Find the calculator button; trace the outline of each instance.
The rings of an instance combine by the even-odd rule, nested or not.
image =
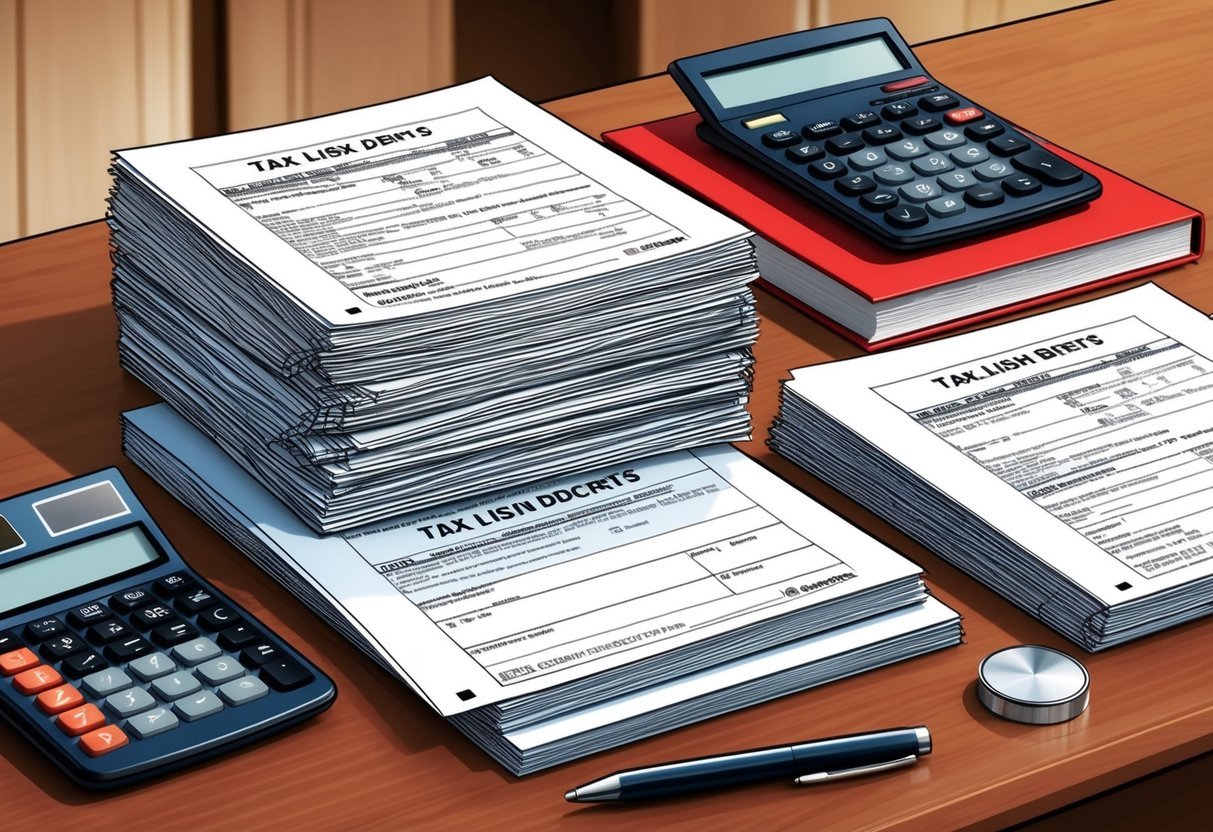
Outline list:
[[[899,193],[906,198],[913,201],[922,202],[942,195],[942,190],[937,184],[933,182],[921,180],[913,183],[904,185],[899,188]]]
[[[1004,200],[1003,192],[987,185],[978,185],[967,190],[964,195],[965,199],[968,203],[977,207],[986,207],[1001,204]]]
[[[24,631],[25,638],[32,642],[38,642],[66,632],[66,626],[56,617],[47,617],[27,624]]]
[[[248,645],[260,639],[261,634],[245,622],[228,628],[219,633],[219,642],[225,649],[235,650]]]
[[[73,710],[60,713],[55,720],[56,725],[66,734],[70,736],[79,736],[103,725],[106,721],[103,713],[92,703],[87,703]]]
[[[875,211],[882,211],[894,207],[899,203],[899,198],[895,193],[884,191],[866,194],[860,198],[860,202],[861,206],[868,210]]]
[[[244,668],[234,657],[222,656],[198,665],[194,670],[208,685],[217,686],[246,674]]]
[[[940,217],[946,217],[965,212],[965,206],[960,196],[943,196],[928,202],[926,207],[934,215]]]
[[[280,658],[263,665],[260,670],[260,678],[275,690],[282,691],[293,690],[309,683],[314,677],[303,665],[291,658]]]
[[[897,227],[909,228],[925,224],[928,218],[926,213],[922,208],[912,205],[904,205],[886,211],[884,216],[888,223]]]
[[[105,648],[105,654],[111,661],[120,662],[127,662],[152,650],[152,645],[141,637],[135,636],[113,642]]]
[[[893,144],[888,145],[886,149],[889,155],[894,158],[901,160],[908,160],[925,154],[929,151],[924,144],[914,139],[906,139],[906,140]]]
[[[78,628],[84,629],[98,622],[112,617],[110,610],[101,603],[93,603],[78,607],[69,612],[67,616],[69,623]]]
[[[216,632],[238,623],[242,621],[242,617],[228,606],[217,606],[203,612],[198,618],[199,625],[206,630]]]
[[[875,182],[869,177],[861,175],[856,175],[841,179],[835,180],[835,188],[841,193],[848,196],[857,196],[875,190],[877,186]]]
[[[991,121],[985,121],[980,123],[968,126],[965,131],[969,137],[977,140],[984,139],[989,139],[1000,135],[1005,131],[1001,124]]]
[[[63,661],[61,667],[64,673],[71,678],[78,679],[95,671],[108,667],[110,662],[99,653],[92,649],[71,655]]]
[[[822,139],[842,132],[842,128],[837,121],[820,121],[805,126],[802,131],[805,137],[815,139]]]
[[[184,573],[174,573],[158,580],[153,585],[154,590],[163,596],[172,596],[177,594],[182,591],[193,588],[197,585],[196,581],[192,578]]]
[[[980,179],[986,181],[995,181],[1011,174],[1013,170],[1010,164],[1005,161],[995,160],[991,160],[976,166],[971,171]]]
[[[35,701],[38,708],[45,714],[53,715],[84,704],[84,698],[81,692],[71,684],[64,684],[39,693]]]
[[[851,134],[847,134],[827,140],[826,145],[827,149],[833,154],[841,156],[851,153],[864,147],[864,142],[857,135]]]
[[[868,128],[862,131],[862,138],[870,144],[883,144],[900,139],[903,135],[899,129],[895,127],[886,125],[882,125],[876,127]]]
[[[237,706],[262,697],[268,694],[269,690],[266,683],[255,677],[247,676],[242,678],[225,683],[217,688],[218,695],[230,705]]]
[[[841,120],[841,125],[844,129],[852,131],[860,129],[878,124],[880,120],[877,114],[869,111],[865,111],[848,116]]]
[[[974,145],[968,145],[968,146],[952,151],[951,156],[959,165],[966,166],[971,166],[986,161],[989,157],[989,153],[985,148]]]
[[[201,683],[189,671],[182,671],[157,679],[152,682],[151,686],[157,696],[166,701],[173,701],[183,696],[189,695],[201,689]]]
[[[139,607],[156,600],[147,590],[140,588],[118,593],[110,598],[110,605],[122,612],[129,612]]]
[[[1013,135],[1006,135],[994,139],[988,142],[988,148],[997,155],[1005,157],[1012,156],[1029,148],[1030,144],[1027,140]]]
[[[883,151],[876,149],[865,149],[848,156],[847,161],[852,168],[860,170],[867,170],[887,163],[887,157]]]
[[[81,680],[81,684],[90,695],[97,697],[105,697],[112,693],[126,689],[133,684],[131,679],[123,670],[116,668],[109,668],[90,674]]]
[[[768,132],[762,135],[762,142],[769,147],[775,148],[784,147],[801,141],[801,136],[793,130],[783,128]]]
[[[98,757],[109,752],[125,746],[129,743],[129,738],[121,729],[113,725],[107,725],[89,732],[79,738],[79,747],[90,757]]]
[[[171,608],[163,604],[153,604],[134,611],[131,615],[131,621],[138,629],[146,631],[163,624],[171,623],[181,619]]]
[[[112,694],[105,699],[105,707],[120,718],[126,718],[142,712],[156,706],[156,701],[144,688],[135,687]]]
[[[14,677],[13,684],[17,691],[24,695],[34,695],[63,683],[63,678],[58,671],[48,666],[44,665],[23,671]]]
[[[1058,185],[1070,184],[1082,179],[1082,170],[1054,155],[1038,149],[1033,149],[1012,157],[1012,162],[1017,169],[1029,174],[1033,174],[1049,184]]]
[[[941,92],[922,97],[918,101],[919,106],[931,112],[938,112],[959,106],[959,102],[955,97],[950,94]]]
[[[946,113],[944,117],[950,124],[957,125],[964,124],[984,118],[985,114],[979,109],[975,107],[967,107],[952,110]]]
[[[115,619],[102,622],[91,627],[88,631],[88,635],[91,640],[105,644],[125,636],[129,636],[134,632],[121,621]]]
[[[916,159],[912,162],[912,167],[918,172],[923,175],[932,175],[952,170],[954,166],[944,155],[933,153],[923,157]]]
[[[875,170],[873,174],[878,181],[884,184],[891,185],[912,181],[914,179],[914,175],[909,167],[895,164],[891,164],[882,167]]]
[[[11,652],[24,645],[23,643],[15,634],[10,631],[0,631],[0,654]]]
[[[178,700],[174,704],[174,709],[181,718],[188,722],[197,720],[221,711],[224,707],[218,696],[205,691],[198,695]]]
[[[1010,196],[1026,196],[1040,191],[1042,187],[1041,183],[1037,180],[1025,174],[1018,174],[1002,180],[1002,187]]]
[[[162,647],[170,647],[180,643],[197,637],[200,633],[190,622],[180,621],[175,623],[158,626],[152,632],[153,640]]]
[[[920,116],[903,121],[901,125],[903,129],[910,133],[921,135],[929,133],[940,128],[941,124],[938,119],[930,116]]]
[[[189,614],[195,615],[205,609],[216,604],[219,600],[206,589],[195,589],[189,591],[177,598],[176,605],[180,610]]]
[[[172,650],[173,655],[184,664],[191,667],[220,655],[221,650],[213,641],[204,637],[174,646]]]
[[[124,726],[139,739],[145,739],[177,727],[180,723],[176,716],[169,710],[162,706],[129,718]]]
[[[8,677],[35,666],[42,664],[38,656],[27,648],[23,647],[0,655],[0,675]]]
[[[919,109],[909,102],[900,101],[902,102],[895,102],[885,105],[881,112],[884,117],[891,120],[906,118],[917,114]]]
[[[832,179],[844,175],[847,171],[846,167],[839,161],[832,159],[824,159],[810,163],[809,168],[809,172],[815,177],[821,179]]]
[[[64,634],[52,638],[41,645],[41,653],[52,661],[58,661],[83,650],[86,646],[83,639],[73,634]]]
[[[267,642],[262,642],[242,650],[240,657],[243,664],[249,667],[256,667],[279,657],[279,650],[273,645]]]
[[[959,131],[951,129],[944,129],[925,136],[924,141],[931,147],[935,149],[948,149],[965,144],[965,139]]]
[[[785,156],[792,161],[806,163],[825,156],[823,149],[817,145],[810,143],[788,148],[785,152]]]
[[[925,76],[915,76],[902,80],[888,83],[881,86],[882,91],[888,93],[912,88],[930,83],[930,79]]]
[[[161,652],[155,652],[135,659],[128,664],[130,668],[140,680],[147,682],[168,674],[176,670],[176,665],[168,656]]]
[[[937,177],[937,181],[946,190],[954,192],[960,192],[979,183],[977,179],[968,172],[956,170]]]

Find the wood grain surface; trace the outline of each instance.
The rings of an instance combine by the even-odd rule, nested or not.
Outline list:
[[[0,828],[31,821],[52,829],[184,825],[200,829],[781,829],[996,829],[1027,821],[1213,750],[1212,620],[1190,624],[1093,656],[1082,656],[1092,676],[1092,707],[1072,723],[1032,728],[999,720],[981,709],[973,687],[978,660],[993,649],[1026,641],[1077,650],[1057,635],[849,501],[766,450],[764,440],[775,411],[778,385],[792,367],[856,354],[852,346],[760,291],[762,326],[752,409],[755,439],[741,448],[922,565],[936,594],[964,615],[966,642],[958,647],[739,712],[520,779],[508,775],[393,678],[386,675],[121,456],[117,413],[155,398],[117,366],[105,226],[98,222],[0,247],[0,493],[10,494],[117,463],[183,555],[199,571],[303,650],[338,682],[340,698],[323,716],[259,745],[139,788],[99,796],[74,787],[7,725],[0,725]],[[1213,15],[1206,0],[1114,1],[922,46],[917,52],[930,71],[997,113],[1199,209],[1213,204],[1206,149],[1213,122],[1207,49],[1213,42]],[[622,767],[802,739],[920,722],[932,728],[936,751],[911,770],[808,789],[772,784],[642,806],[580,806],[563,802],[565,789]],[[656,77],[551,103],[548,108],[590,133],[686,111],[686,103],[668,78]],[[1078,820],[1103,803],[1116,809],[1106,825],[1152,826],[1150,806],[1163,796],[1174,816],[1207,822],[1204,794],[1185,791],[1211,769],[1208,758],[1073,810]],[[1203,310],[1213,311],[1210,270],[1203,262],[1156,276],[1157,283]]]

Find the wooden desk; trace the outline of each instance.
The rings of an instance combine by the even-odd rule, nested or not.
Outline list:
[[[342,692],[333,708],[318,719],[273,740],[142,788],[99,797],[73,787],[5,725],[0,725],[0,822],[5,828],[192,825],[198,828],[546,828],[591,829],[666,828],[945,829],[1006,827],[1213,750],[1212,619],[1182,627],[1085,659],[1092,675],[1092,708],[1081,718],[1059,726],[1026,728],[985,714],[972,691],[977,663],[988,651],[1013,643],[1036,642],[1073,650],[1064,640],[890,528],[766,450],[763,441],[776,408],[777,383],[790,367],[853,354],[853,348],[767,295],[759,296],[763,319],[753,410],[756,437],[744,449],[922,564],[936,593],[966,616],[967,642],[959,647],[691,727],[519,780],[509,776],[399,684],[373,665],[121,457],[117,414],[154,398],[116,365],[105,227],[99,222],[0,247],[0,357],[6,393],[0,403],[0,494],[118,463],[188,561],[304,650],[334,677]],[[1005,116],[1194,206],[1213,206],[1213,183],[1206,150],[1213,121],[1207,48],[1213,41],[1213,18],[1206,0],[1116,1],[922,46],[918,53],[932,72]],[[937,752],[910,771],[805,790],[774,784],[645,806],[573,806],[562,801],[565,789],[610,771],[642,763],[920,721],[931,726]],[[657,77],[552,103],[550,109],[591,133],[688,109],[669,79]],[[1203,792],[1182,801],[1170,795],[1209,776],[1207,760],[1077,810],[1081,819],[1109,811],[1132,826],[1209,817]],[[1202,263],[1158,276],[1161,285],[1208,312],[1213,309],[1210,268]],[[1142,801],[1164,798],[1157,813]]]

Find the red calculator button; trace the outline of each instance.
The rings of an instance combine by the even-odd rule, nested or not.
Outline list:
[[[888,93],[895,92],[900,90],[909,89],[929,83],[929,79],[924,76],[917,76],[881,85],[881,91]]]
[[[128,737],[121,729],[114,725],[105,725],[81,736],[79,740],[79,745],[83,751],[91,757],[97,757],[124,746],[129,743]]]
[[[35,700],[38,708],[48,715],[54,715],[83,704],[84,699],[80,691],[70,684],[65,684],[40,693]]]
[[[106,720],[102,712],[94,704],[88,703],[76,709],[60,713],[56,718],[55,722],[62,731],[70,736],[79,736],[103,725]]]
[[[14,687],[21,693],[27,695],[34,695],[62,683],[63,679],[59,672],[48,666],[39,666],[22,672],[16,675],[13,680]]]
[[[22,648],[0,655],[0,675],[8,677],[41,664],[40,660],[37,655],[27,648]]]
[[[945,114],[945,119],[952,124],[957,125],[969,122],[977,119],[984,118],[984,113],[980,109],[973,107],[967,107],[950,111]]]

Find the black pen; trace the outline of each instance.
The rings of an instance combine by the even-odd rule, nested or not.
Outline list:
[[[796,778],[796,783],[805,784],[883,771],[914,763],[920,755],[930,754],[932,747],[930,734],[925,725],[844,736],[680,761],[617,772],[566,792],[565,799],[571,802],[599,802],[639,800],[671,796],[697,791],[710,790],[767,780]]]

